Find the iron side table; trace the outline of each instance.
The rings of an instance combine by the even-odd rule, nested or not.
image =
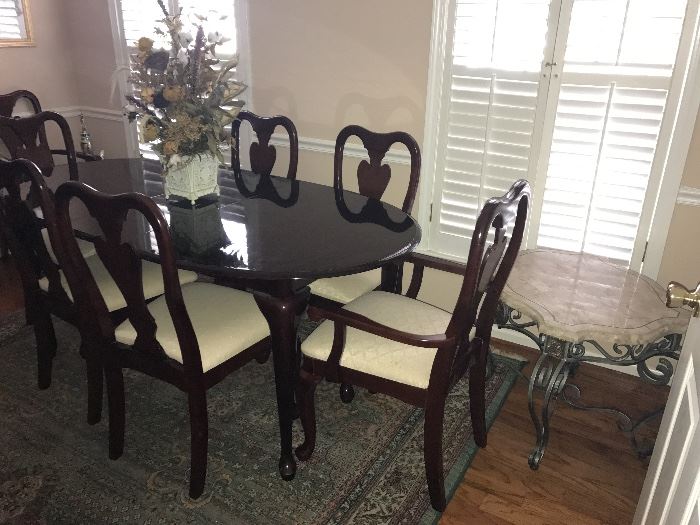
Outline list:
[[[619,366],[636,366],[638,375],[647,382],[658,385],[668,384],[673,373],[673,361],[679,358],[682,336],[688,326],[690,311],[665,307],[665,291],[658,283],[609,259],[592,255],[547,249],[521,251],[502,295],[496,318],[497,327],[521,332],[537,344],[540,354],[529,379],[528,404],[537,437],[536,445],[528,459],[531,468],[536,471],[544,454],[549,436],[549,424],[557,398],[576,408],[600,410],[617,414],[619,427],[631,437],[636,448],[634,433],[637,426],[659,412],[636,422],[618,408],[585,406],[579,401],[581,392],[577,386],[566,381],[581,362],[607,363]],[[536,392],[543,394],[538,416]],[[648,360],[656,358],[650,367]]]

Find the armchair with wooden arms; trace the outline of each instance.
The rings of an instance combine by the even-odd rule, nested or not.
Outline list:
[[[435,267],[439,270],[455,271],[455,266],[430,257],[415,255],[409,261],[415,264],[415,273],[406,296],[374,290],[336,310],[324,312],[327,318],[301,345],[303,358],[297,396],[306,441],[295,450],[299,460],[307,460],[314,450],[316,437],[314,394],[317,384],[324,378],[328,381],[360,386],[389,395],[425,410],[424,458],[431,502],[435,510],[442,511],[446,507],[442,452],[442,430],[445,402],[450,389],[469,370],[470,409],[475,442],[481,447],[486,446],[485,399],[486,368],[492,327],[499,298],[516,258],[522,241],[530,198],[530,188],[528,182],[520,179],[503,197],[488,199],[477,219],[462,286],[452,314],[416,299],[424,267]],[[494,234],[494,242],[487,247],[490,229]]]

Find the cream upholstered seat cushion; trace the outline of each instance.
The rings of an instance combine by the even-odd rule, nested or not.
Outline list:
[[[317,296],[332,300],[344,304],[346,304],[371,291],[378,287],[381,283],[381,269],[376,269],[361,273],[337,277],[318,279],[310,284],[311,293]]]
[[[103,297],[109,311],[115,311],[126,307],[126,301],[117,285],[97,254],[84,259]],[[164,293],[164,286],[161,265],[147,261],[142,261],[142,278],[145,298],[150,299]],[[193,283],[197,278],[197,273],[189,271],[182,270],[178,272],[180,284]],[[72,294],[62,271],[60,273],[61,281],[68,296],[72,301]],[[48,291],[49,283],[47,278],[41,278],[38,283],[41,290]]]
[[[432,366],[437,350],[433,348],[421,348],[397,342],[359,330],[347,327],[346,342],[340,361],[340,366],[420,388],[427,388]],[[451,314],[432,305],[396,294],[379,291],[373,291],[344,306],[344,309],[357,313],[377,322],[398,330],[423,335],[433,335],[445,332],[451,318]],[[324,321],[302,344],[302,354],[325,362],[329,357],[333,341],[334,325],[333,321]]]
[[[182,296],[199,344],[203,370],[208,371],[270,335],[268,324],[259,309],[252,294],[238,290],[207,283],[192,283],[182,287]],[[181,351],[171,316],[164,295],[148,304],[148,308],[157,325],[156,338],[170,358],[182,363]],[[136,332],[128,319],[115,329],[116,340],[124,344],[132,345],[136,338]]]
[[[96,251],[95,247],[93,243],[82,239],[76,238],[77,243],[81,253],[85,258],[95,255]],[[45,245],[50,257],[54,263],[58,264],[56,256],[50,241],[48,230],[44,227],[41,231],[44,242]]]

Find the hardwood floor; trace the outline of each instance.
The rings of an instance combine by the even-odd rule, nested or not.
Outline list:
[[[505,405],[488,434],[488,446],[478,452],[440,522],[444,525],[471,523],[482,525],[493,524],[607,524],[622,525],[631,523],[646,472],[646,463],[637,458],[627,437],[617,429],[615,417],[607,414],[578,410],[559,402],[552,420],[549,445],[538,471],[531,471],[526,459],[534,443],[534,431],[527,408],[527,382],[521,378],[511,392]],[[571,382],[581,386],[583,403],[623,407],[633,417],[639,417],[665,404],[669,388],[649,385],[636,377],[591,365],[582,365]],[[529,358],[530,362],[523,372],[528,375],[536,356],[535,352],[501,343],[501,347]],[[646,434],[654,436],[661,417],[654,420]]]
[[[563,524],[572,525],[601,523],[623,525],[631,522],[646,471],[646,465],[636,457],[627,438],[617,429],[614,417],[600,413],[580,411],[559,403],[552,421],[550,442],[539,470],[535,472],[528,467],[527,457],[534,443],[534,432],[527,408],[527,384],[524,379],[518,381],[488,435],[488,447],[479,451],[440,521],[442,525],[471,524]],[[630,415],[638,417],[664,404],[669,388],[651,386],[632,376],[590,365],[582,365],[572,381],[581,387],[584,403],[617,405],[629,410]],[[19,277],[11,261],[0,261],[0,314],[21,308],[23,304]],[[505,343],[497,343],[501,348],[525,356],[531,361],[524,371],[528,375],[536,353]]]

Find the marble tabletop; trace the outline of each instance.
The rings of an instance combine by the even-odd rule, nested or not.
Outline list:
[[[574,343],[591,340],[613,344],[637,345],[650,343],[668,334],[685,332],[691,313],[683,309],[670,309],[665,306],[665,289],[653,280],[632,270],[613,260],[593,255],[548,249],[537,249],[520,252],[501,297],[504,303],[536,322],[541,333]]]

